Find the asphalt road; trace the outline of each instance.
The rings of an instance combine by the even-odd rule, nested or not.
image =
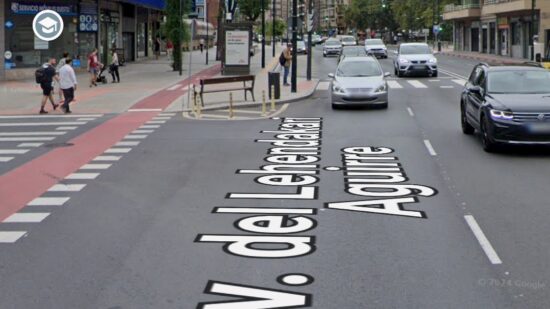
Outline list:
[[[145,137],[124,139],[131,149],[108,166],[91,165],[86,170],[100,174],[94,179],[64,179],[63,185],[86,184],[82,190],[46,192],[45,197],[70,197],[62,206],[40,205],[24,207],[20,213],[49,213],[48,217],[36,224],[1,222],[0,231],[27,230],[27,234],[13,243],[0,243],[0,308],[231,308],[235,309],[256,308],[549,308],[550,243],[546,234],[550,212],[546,196],[550,151],[541,148],[513,149],[497,154],[484,153],[477,137],[462,135],[459,122],[459,76],[466,76],[475,63],[441,56],[440,68],[453,73],[436,78],[391,78],[390,101],[388,110],[351,109],[331,110],[324,80],[310,99],[290,105],[277,118],[240,121],[218,121],[196,120],[169,114],[150,132],[136,132]],[[316,53],[314,74],[322,78],[335,69],[337,59],[320,57]],[[385,71],[394,72],[390,60],[380,60]],[[276,155],[277,150],[302,154],[298,157]],[[7,170],[16,170],[22,163],[15,159]]]

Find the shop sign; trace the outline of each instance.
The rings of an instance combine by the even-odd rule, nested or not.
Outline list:
[[[12,52],[10,51],[6,51],[4,55],[4,57],[6,60],[10,60],[12,57]]]
[[[228,65],[246,66],[249,65],[249,31],[244,31],[236,30],[234,31],[226,31],[226,55],[225,64]]]
[[[80,3],[79,24],[79,29],[78,27],[79,32],[97,32],[99,27],[98,9],[96,3]]]
[[[498,29],[507,29],[509,28],[509,24],[508,19],[507,17],[500,17],[497,19]]]
[[[42,11],[46,10],[50,10],[54,11],[63,16],[76,16],[76,8],[74,4],[48,3],[47,4],[35,2],[17,1],[11,3],[11,11],[13,14],[24,15],[34,15]]]
[[[9,20],[5,22],[5,28],[8,29],[12,29],[15,25],[11,20]]]

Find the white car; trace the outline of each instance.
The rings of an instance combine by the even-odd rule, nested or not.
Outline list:
[[[352,46],[357,45],[357,41],[356,41],[355,37],[351,36],[340,36],[340,40],[342,44],[342,46]]]
[[[366,40],[365,41],[365,49],[367,53],[368,54],[373,55],[377,57],[383,58],[387,58],[388,57],[387,48],[384,43],[381,39],[368,39]]]
[[[394,68],[395,74],[399,77],[415,74],[423,73],[433,77],[438,77],[437,59],[428,45],[424,43],[402,43],[399,47],[397,56],[394,61]]]

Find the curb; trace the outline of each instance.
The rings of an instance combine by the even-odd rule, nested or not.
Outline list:
[[[310,97],[315,93],[317,86],[320,81],[321,80],[317,80],[314,87],[309,91],[305,94],[301,96],[288,99],[278,100],[274,101],[276,105],[280,105],[290,103],[295,103],[301,101]],[[203,107],[200,111],[210,111],[227,109],[229,105],[222,105],[224,106]],[[234,104],[234,108],[243,107],[248,107],[261,106],[261,102],[253,102],[251,103],[243,103],[235,105]],[[175,112],[191,112],[191,109],[184,109]]]
[[[441,52],[440,55],[448,56],[466,59],[475,60],[483,62],[486,62],[494,64],[515,64],[522,63],[525,61],[509,59],[511,60],[503,59],[488,59],[484,57],[472,55],[468,55],[460,54],[449,52]]]

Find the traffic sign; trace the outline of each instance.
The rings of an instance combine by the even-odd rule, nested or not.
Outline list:
[[[441,25],[434,25],[433,28],[433,33],[437,35],[440,31],[441,33]]]

